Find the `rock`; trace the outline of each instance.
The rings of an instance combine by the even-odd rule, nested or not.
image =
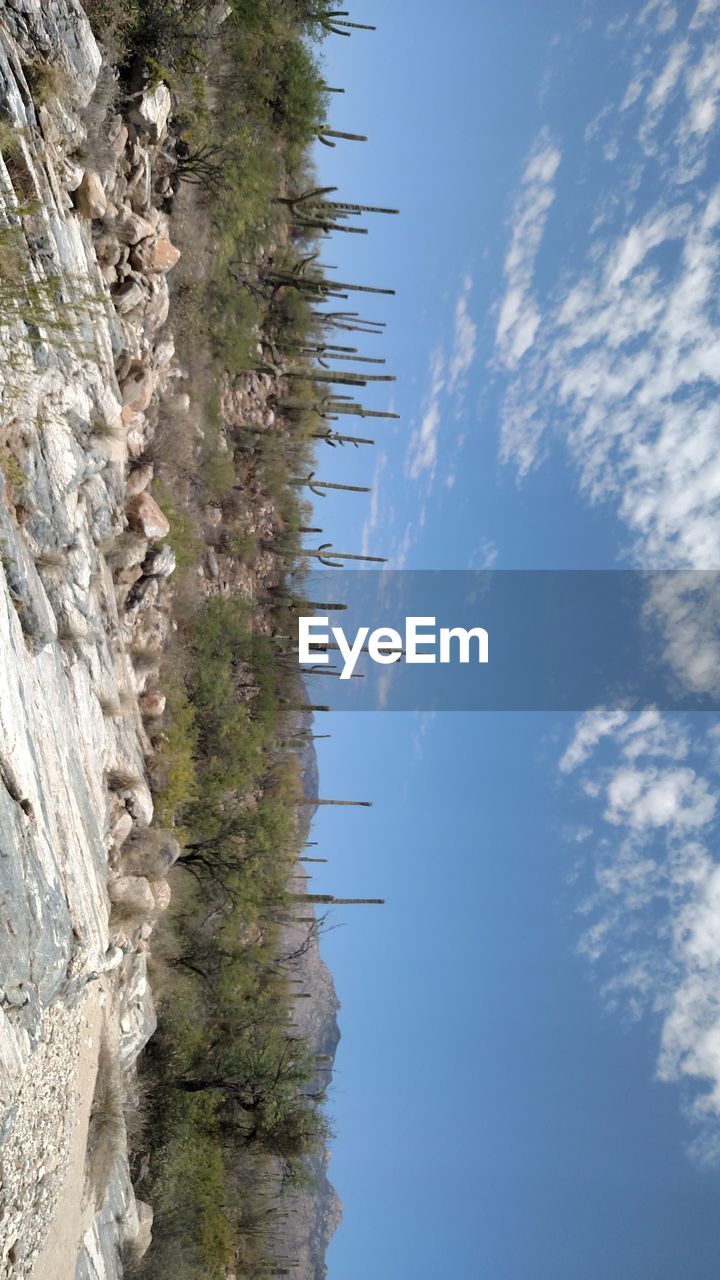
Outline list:
[[[154,898],[156,913],[164,912],[169,907],[172,894],[170,885],[166,879],[149,882]]]
[[[62,182],[68,192],[75,192],[82,182],[85,171],[81,165],[73,163],[70,159],[66,158],[63,162],[62,167]]]
[[[164,83],[160,83],[154,91],[145,90],[139,103],[130,113],[130,119],[143,132],[148,135],[151,141],[156,143],[160,141],[165,134],[171,110],[172,103],[170,91]]]
[[[128,497],[133,497],[145,491],[145,490],[151,482],[154,476],[154,466],[152,462],[146,462],[132,468],[128,474],[126,482],[126,493]]]
[[[153,355],[153,361],[156,368],[164,372],[168,369],[172,362],[176,351],[174,338],[172,334],[165,336],[156,344]]]
[[[208,504],[205,509],[205,516],[206,522],[209,526],[214,528],[219,527],[222,523],[223,515],[221,507],[212,504]]]
[[[175,267],[181,256],[180,251],[166,238],[149,238],[142,241],[132,249],[130,260],[134,268],[142,272],[165,274]]]
[[[144,317],[144,326],[147,333],[152,334],[161,329],[168,319],[170,302],[168,282],[165,275],[155,275],[150,277],[149,283],[150,289],[145,308]]]
[[[111,144],[113,152],[118,159],[122,155],[126,147],[128,140],[128,128],[122,123],[117,133]]]
[[[120,570],[116,575],[118,583],[125,586],[130,587],[137,583],[143,575],[143,571],[141,565],[137,564]],[[123,598],[127,596],[126,591]]]
[[[146,451],[146,438],[144,430],[145,419],[143,414],[138,414],[132,411],[126,410],[130,423],[126,439],[128,455],[134,461],[140,460]]]
[[[118,230],[118,236],[127,245],[135,246],[141,241],[154,235],[154,225],[138,213],[130,212]]]
[[[113,293],[113,302],[119,313],[124,315],[142,304],[144,300],[144,292],[138,281],[134,279],[128,279]]]
[[[143,492],[131,498],[126,507],[126,513],[131,529],[142,534],[149,539],[161,539],[168,536],[170,529],[169,522],[157,503],[147,492]]]
[[[176,411],[180,413],[185,413],[189,412],[190,406],[190,395],[186,392],[178,392],[173,398],[173,406]]]
[[[152,190],[152,173],[149,161],[146,156],[132,179],[132,187],[128,193],[132,208],[137,212],[142,212],[144,216],[149,218],[151,210]]]
[[[171,832],[160,828],[151,828],[135,832],[128,841],[122,854],[122,864],[124,873],[129,876],[143,876],[150,880],[159,880],[165,878],[169,870],[179,858],[181,850],[178,841]]]
[[[129,600],[129,606],[142,610],[146,610],[151,608],[157,603],[159,592],[159,579],[154,577],[146,577],[141,580],[135,588]]]
[[[138,566],[147,558],[148,544],[147,539],[125,530],[116,540],[112,548],[106,555],[106,559],[113,570],[123,570]]]
[[[133,412],[142,412],[148,408],[154,392],[155,386],[154,374],[151,368],[147,366],[142,366],[131,371],[123,381],[120,387],[124,409],[129,409]]]
[[[110,832],[111,841],[117,851],[121,848],[129,836],[132,830],[133,824],[131,816],[124,808],[111,827]]]
[[[133,1251],[137,1259],[142,1258],[148,1250],[152,1241],[153,1210],[150,1205],[138,1199],[137,1203],[138,1232],[133,1245]]]
[[[82,179],[74,193],[74,206],[81,215],[91,220],[104,217],[107,210],[107,198],[99,176],[94,170],[88,169],[84,174]]]
[[[176,567],[176,557],[171,545],[167,544],[156,552],[148,556],[143,565],[143,572],[150,577],[168,577],[173,573]]]
[[[108,231],[104,231],[101,235],[94,237],[94,246],[96,255],[99,261],[105,265],[110,266],[117,266],[121,258],[121,246],[116,236],[112,233]]]
[[[119,996],[119,1019],[121,1031],[119,1050],[120,1066],[124,1070],[135,1061],[156,1028],[157,1022],[150,987],[147,978],[147,953],[136,954],[127,957],[121,971],[121,986]],[[142,1234],[144,1240],[148,1240],[152,1219],[143,1213],[144,1226]]]
[[[226,20],[232,12],[232,5],[223,0],[223,2],[214,4],[211,8],[208,15],[208,25],[213,29],[218,29]]]
[[[165,710],[166,704],[166,696],[158,691],[154,690],[150,690],[142,695],[139,701],[139,707],[142,714],[145,717],[154,719],[162,716]]]
[[[144,876],[123,874],[108,882],[108,891],[111,902],[123,916],[127,916],[137,920],[138,925],[146,918],[153,915],[155,908],[155,899],[149,882]]]

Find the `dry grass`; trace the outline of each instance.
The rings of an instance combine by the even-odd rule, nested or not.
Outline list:
[[[98,701],[104,716],[108,718],[124,718],[132,714],[136,706],[136,700],[131,694],[125,691],[118,691],[118,694],[97,694]]]
[[[110,770],[106,775],[106,781],[107,785],[110,790],[119,792],[133,789],[143,783],[142,777],[138,774],[130,770],[126,770],[119,767]]]
[[[61,569],[66,565],[67,559],[67,551],[64,549],[58,549],[46,548],[37,553],[34,558],[35,565],[40,570],[50,570]]]
[[[124,1112],[124,1092],[119,1065],[105,1039],[100,1046],[97,1075],[90,1116],[86,1160],[86,1180],[97,1204],[102,1204],[115,1164],[124,1156],[126,1149],[126,1128]]]
[[[68,101],[73,95],[73,84],[72,77],[61,67],[39,60],[34,60],[25,69],[28,82],[32,90],[34,101],[39,104],[49,106],[55,101],[62,103]]]

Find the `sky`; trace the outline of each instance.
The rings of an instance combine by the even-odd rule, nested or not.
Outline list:
[[[720,1000],[719,726],[711,716],[671,716],[655,708],[605,707],[583,713],[336,713],[323,717],[318,751],[323,795],[374,800],[372,810],[319,810],[313,833],[325,858],[314,887],[343,896],[384,896],[386,907],[338,909],[322,945],[340,994],[342,1034],[331,1101],[336,1132],[330,1173],[345,1203],[345,1219],[327,1255],[331,1280],[436,1280],[437,1275],[479,1280],[709,1280],[720,1248]],[[379,28],[326,42],[327,82],[347,88],[331,101],[333,127],[369,135],[369,143],[316,148],[319,177],[347,199],[400,207],[401,216],[372,218],[370,236],[335,236],[322,250],[341,277],[396,288],[397,297],[363,299],[363,313],[388,325],[381,344],[365,338],[364,352],[384,355],[398,382],[367,399],[401,414],[398,423],[374,422],[375,449],[321,451],[318,476],[374,489],[316,501],[325,537],[345,550],[385,555],[395,569],[720,568],[720,317],[716,300],[720,263],[720,1],[449,0],[441,9],[422,0],[366,0],[351,16]]]

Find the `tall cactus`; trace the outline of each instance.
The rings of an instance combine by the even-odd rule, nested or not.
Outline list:
[[[312,798],[302,797],[297,803],[302,806],[306,805],[329,806],[360,807],[372,807],[372,802],[366,801],[340,800]]]
[[[373,446],[376,442],[370,438],[357,437],[344,435],[327,430],[323,432],[314,433],[312,438],[320,440],[333,447],[350,443],[357,447],[364,445]],[[312,532],[321,532],[321,530],[315,530]]]
[[[360,142],[368,142],[368,136],[334,130],[326,125],[318,129],[316,136],[319,142],[329,147],[335,147],[336,143],[334,139],[346,140]]]
[[[314,903],[326,905],[384,905],[386,900],[382,899],[341,898],[327,894],[305,893],[296,893],[291,895],[295,900],[308,903]]]
[[[309,558],[314,558],[327,567],[342,567],[342,561],[368,562],[375,563],[387,563],[387,559],[382,557],[358,554],[345,553],[334,550],[331,543],[327,543],[316,549],[301,548],[298,553]]]
[[[326,496],[322,491],[323,489],[327,490],[344,491],[363,493],[371,492],[370,488],[364,486],[346,485],[333,482],[328,482],[315,480],[315,473],[311,472],[308,477],[291,479],[289,483],[295,487],[307,487],[318,496]]]

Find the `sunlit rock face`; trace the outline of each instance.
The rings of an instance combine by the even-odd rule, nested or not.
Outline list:
[[[5,0],[0,27],[0,109],[17,130],[18,146],[0,161],[0,219],[26,237],[38,287],[24,312],[0,315],[0,451],[9,462],[0,478],[0,874],[0,1162],[18,1127],[56,1125],[58,1157],[48,1169],[19,1169],[12,1184],[3,1174],[0,1198],[0,1277],[29,1275],[57,1202],[73,1113],[27,1116],[22,1105],[39,1047],[60,1077],[78,1048],[68,1030],[96,980],[92,977],[115,965],[114,988],[120,994],[115,1032],[124,1063],[133,1060],[155,1025],[141,954],[112,953],[107,885],[112,849],[111,829],[122,811],[135,827],[151,820],[152,802],[144,778],[142,722],[135,706],[121,717],[107,711],[124,690],[138,691],[126,651],[113,581],[103,550],[124,525],[126,441],[115,428],[123,408],[114,363],[129,340],[98,265],[91,223],[72,198],[84,175],[70,157],[85,135],[81,115],[93,92],[102,58],[77,0]],[[116,1276],[116,1245],[122,1234],[132,1237],[137,1215],[126,1163],[119,1162],[102,1216],[89,1224],[77,1274],[93,1280]],[[61,70],[68,91],[51,111],[35,102],[24,71],[39,59],[48,59]],[[125,791],[108,792],[108,777],[121,771],[128,779]],[[116,1014],[109,995],[104,1015],[108,1023]]]

